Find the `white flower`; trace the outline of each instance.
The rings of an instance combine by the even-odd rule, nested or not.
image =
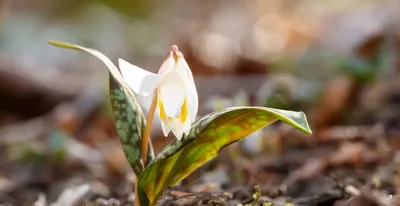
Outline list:
[[[178,140],[182,139],[183,134],[188,134],[192,123],[194,122],[198,109],[198,96],[192,73],[183,55],[174,44],[169,51],[165,60],[161,66],[157,74],[152,73],[129,63],[122,59],[119,59],[119,67],[125,81],[132,90],[138,95],[147,96],[152,94],[157,90],[158,95],[157,102],[157,106],[163,132],[166,137],[171,130]]]

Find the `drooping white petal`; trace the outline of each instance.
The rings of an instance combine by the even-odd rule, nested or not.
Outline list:
[[[178,62],[178,65],[177,72],[181,75],[185,89],[185,95],[187,99],[188,110],[189,116],[193,123],[193,121],[194,121],[198,111],[198,95],[194,80],[193,75],[187,63],[183,58],[182,60]]]
[[[192,119],[189,117],[187,117],[183,124],[184,131],[185,135],[188,135],[190,131],[192,123],[193,123]]]
[[[178,140],[181,140],[183,136],[183,134],[187,132],[190,128],[190,125],[182,124],[180,120],[177,118],[172,118],[169,122],[170,125],[173,133]]]
[[[169,54],[165,61],[162,64],[159,69],[158,74],[165,74],[171,72],[175,67],[175,61],[171,54]]]
[[[163,118],[165,119],[160,119],[161,121],[161,126],[164,136],[168,136],[169,132],[170,134],[171,129],[168,121],[167,118]]]
[[[181,111],[181,108],[185,99],[185,92],[183,84],[182,79],[178,73],[174,72],[170,72],[164,79],[159,88],[159,94],[160,99],[163,104],[165,113],[169,117],[178,117]]]
[[[121,71],[121,73],[125,81],[128,85],[136,94],[144,96],[147,96],[153,93],[157,86],[159,85],[166,75],[167,74],[155,74],[147,71],[141,68],[131,64],[126,61],[122,59],[118,59],[119,61],[119,67]]]

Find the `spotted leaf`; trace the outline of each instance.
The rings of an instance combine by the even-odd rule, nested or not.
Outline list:
[[[138,192],[141,205],[155,205],[157,200],[161,195],[165,188],[176,184],[202,165],[217,156],[220,150],[229,145],[244,138],[250,134],[278,120],[280,120],[290,125],[306,134],[312,133],[307,122],[304,112],[297,112],[261,107],[231,107],[205,116],[193,124],[189,135],[183,137],[181,141],[176,140],[165,147],[145,169],[139,178]]]
[[[140,138],[141,138],[146,122],[141,108],[135,97],[135,95],[125,82],[118,68],[114,65],[110,59],[100,52],[95,50],[76,45],[74,45],[62,42],[53,41],[49,41],[50,44],[60,47],[78,50],[85,51],[93,55],[102,61],[107,67],[109,71],[109,88],[111,105],[115,122],[116,129],[120,137],[124,153],[130,165],[137,176],[142,172],[144,167],[141,160]],[[147,158],[150,162],[154,157],[153,149],[149,142],[149,148]]]

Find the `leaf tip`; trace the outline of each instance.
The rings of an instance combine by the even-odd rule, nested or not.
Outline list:
[[[47,40],[47,43],[52,44],[50,45],[58,46],[63,44],[63,42],[52,40]]]
[[[58,41],[53,40],[47,40],[47,43],[52,44],[56,44],[54,43]]]
[[[63,48],[78,50],[79,50],[79,47],[78,49],[76,45],[75,47],[75,45],[64,42],[52,40],[47,40],[47,43],[51,44],[51,45]]]
[[[303,132],[308,135],[312,135],[313,133],[308,123],[306,115],[304,112],[301,112],[304,117],[305,122],[305,126],[306,126],[304,131]]]

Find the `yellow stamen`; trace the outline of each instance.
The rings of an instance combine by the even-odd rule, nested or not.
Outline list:
[[[185,97],[184,102],[181,108],[180,119],[180,120],[183,124],[186,120],[188,111],[187,113],[187,104],[186,99]]]
[[[158,100],[158,104],[159,112],[160,119],[164,119],[166,115],[163,104],[162,102]]]

